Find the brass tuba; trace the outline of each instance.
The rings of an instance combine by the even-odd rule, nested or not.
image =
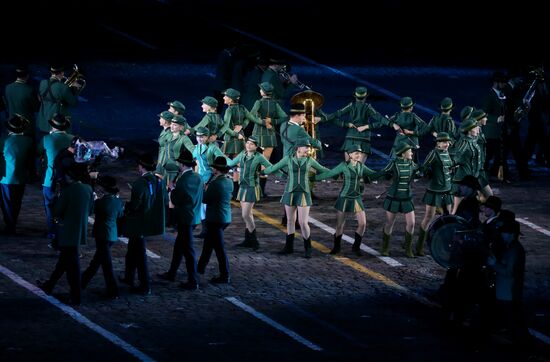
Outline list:
[[[86,85],[86,81],[83,75],[76,64],[74,64],[73,67],[73,71],[71,75],[66,79],[64,83],[68,85],[70,87],[76,88],[78,93],[82,92]]]
[[[306,121],[304,125],[305,130],[312,138],[316,138],[316,126],[314,121],[315,115],[315,109],[319,108],[323,105],[324,101],[324,97],[319,93],[312,90],[308,90],[297,93],[291,99],[291,104],[303,104],[305,108],[306,112]],[[316,158],[316,151],[313,147],[310,150],[310,157]]]

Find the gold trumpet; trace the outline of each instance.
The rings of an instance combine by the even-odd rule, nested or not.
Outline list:
[[[86,85],[86,81],[83,75],[76,64],[74,64],[73,67],[73,71],[71,75],[66,79],[64,83],[68,85],[70,87],[76,88],[78,93],[82,92]]]

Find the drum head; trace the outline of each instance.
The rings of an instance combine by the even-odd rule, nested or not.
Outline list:
[[[446,268],[457,265],[454,259],[454,255],[458,255],[457,249],[460,249],[461,243],[460,243],[466,230],[471,230],[471,226],[466,220],[461,217],[453,215],[444,215],[435,219],[430,225],[427,231],[427,241],[432,257],[437,263]]]

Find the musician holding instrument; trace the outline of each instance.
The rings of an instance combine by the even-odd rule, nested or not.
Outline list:
[[[69,84],[66,81],[78,78],[74,76],[65,79],[64,72],[64,66],[52,65],[50,69],[51,75],[49,79],[45,79],[40,82],[38,95],[41,102],[37,120],[39,131],[46,135],[50,130],[49,120],[51,120],[55,113],[70,117],[69,107],[74,107],[78,105],[78,94],[83,87],[82,83],[75,81]]]
[[[285,60],[271,58],[269,61],[269,65],[262,75],[262,82],[270,82],[273,86],[273,90],[272,95],[273,99],[277,101],[281,107],[283,107],[291,88],[298,83],[298,77],[294,74],[290,75],[287,71],[287,64]]]

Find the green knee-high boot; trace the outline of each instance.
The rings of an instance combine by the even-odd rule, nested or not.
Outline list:
[[[278,253],[284,255],[293,253],[294,241],[294,234],[289,234],[287,235],[286,236],[286,240],[284,248]]]
[[[413,235],[407,232],[405,232],[405,248],[406,256],[409,258],[415,258],[412,248]]]
[[[337,236],[335,235],[334,234],[334,239],[333,243],[334,243],[332,250],[330,252],[331,255],[338,254],[341,250],[341,243],[342,235]]]
[[[386,234],[384,230],[383,232],[383,242],[382,246],[381,255],[385,256],[389,256],[389,249],[391,234]]]
[[[355,236],[355,238],[354,243],[352,247],[352,251],[358,256],[362,256],[362,253],[360,248],[363,236],[359,234],[356,231]]]
[[[419,256],[425,256],[424,247],[424,245],[426,237],[426,231],[421,227],[420,226],[419,233],[416,245],[416,254]]]

